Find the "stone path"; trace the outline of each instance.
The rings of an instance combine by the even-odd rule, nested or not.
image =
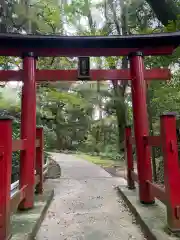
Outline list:
[[[36,237],[37,240],[43,240],[47,239],[52,240],[132,240],[141,240],[145,239],[139,227],[135,224],[134,220],[123,201],[116,193],[115,186],[122,184],[126,184],[122,178],[116,178],[112,177],[100,167],[83,160],[71,155],[59,154],[53,154],[54,157],[61,166],[62,170],[62,177],[57,180],[49,180],[53,183],[55,190],[55,195],[45,218]]]

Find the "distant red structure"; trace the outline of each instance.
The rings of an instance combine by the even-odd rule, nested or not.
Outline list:
[[[0,120],[0,227],[0,240],[7,240],[10,235],[10,216],[17,208],[24,209],[32,208],[34,203],[34,186],[36,186],[36,192],[42,195],[43,189],[43,177],[44,173],[43,160],[43,129],[36,129],[36,82],[51,81],[73,81],[85,79],[98,81],[107,80],[131,80],[134,126],[134,137],[132,137],[130,127],[125,128],[127,161],[127,170],[128,187],[132,190],[135,186],[134,181],[137,181],[139,185],[139,199],[142,204],[153,204],[156,197],[167,205],[168,223],[170,230],[180,230],[180,206],[179,177],[176,131],[176,121],[174,116],[170,115],[161,116],[161,136],[149,136],[148,121],[146,102],[146,84],[145,80],[167,80],[171,77],[169,69],[158,69],[144,70],[143,56],[172,54],[173,50],[179,45],[180,37],[180,33],[164,34],[147,35],[98,37],[71,37],[49,36],[20,35],[12,34],[0,34],[0,56],[15,56],[22,57],[23,61],[23,70],[17,71],[0,71],[0,81],[23,81],[22,96],[21,139],[17,140],[12,140],[12,120],[4,118]],[[130,70],[93,70],[89,71],[87,63],[85,71],[69,70],[40,70],[36,69],[37,56],[84,56],[129,56]],[[161,189],[156,185],[152,183],[152,178],[150,146],[162,146],[164,158],[165,185],[165,189]],[[12,152],[21,150],[20,169],[20,184],[19,191],[12,197],[10,196],[11,182],[11,164]],[[133,167],[132,144],[136,144],[137,162],[137,173],[135,173]]]

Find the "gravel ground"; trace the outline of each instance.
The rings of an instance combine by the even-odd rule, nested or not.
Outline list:
[[[45,218],[36,237],[37,240],[43,240],[47,239],[52,240],[132,240],[130,239],[139,240],[143,240],[145,239],[140,229],[136,224],[133,217],[124,202],[117,194],[115,190],[116,185],[125,184],[125,180],[121,178],[117,178],[113,177],[103,169],[95,165],[70,155],[60,154],[53,154],[53,156],[61,166],[62,171],[62,175],[60,179],[53,180],[49,180],[48,184],[55,189],[55,195]]]

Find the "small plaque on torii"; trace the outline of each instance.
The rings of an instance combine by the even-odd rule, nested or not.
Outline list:
[[[90,80],[90,58],[88,57],[79,57],[78,62],[78,79],[83,80]]]

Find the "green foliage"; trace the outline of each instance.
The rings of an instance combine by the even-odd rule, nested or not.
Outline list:
[[[109,82],[104,83],[102,78],[102,82],[77,82],[45,83],[37,88],[37,124],[44,127],[45,141],[45,149],[49,151],[56,149],[60,151],[82,151],[89,154],[99,156],[103,159],[111,159],[115,161],[122,160],[124,134],[124,126],[128,123],[132,123],[132,103],[128,84],[123,81]],[[105,1],[74,0],[70,1],[44,0],[38,1],[9,1],[7,9],[7,18],[0,17],[1,22],[0,25],[5,25],[6,31],[17,32],[30,32],[34,34],[89,35],[110,35],[123,33],[124,34],[145,34],[168,31],[169,32],[180,30],[179,16],[177,16],[177,21],[169,22],[165,29],[157,20],[152,10],[145,1]],[[180,80],[179,61],[180,47],[171,56],[159,57],[145,57],[145,64],[146,68],[160,67],[168,67],[172,69],[174,73],[171,82],[164,82],[152,81],[148,91],[150,98],[149,106],[154,134],[159,134],[159,115],[169,111],[180,113]],[[15,98],[13,91],[8,90],[3,82],[0,94],[0,109],[3,114],[9,114],[14,117],[13,130],[13,138],[19,138],[20,102],[19,97],[19,88]],[[77,59],[64,57],[52,58],[39,58],[38,63],[38,69],[71,69],[77,67]],[[91,63],[93,68],[108,69],[124,68],[128,67],[124,58],[120,57],[112,57],[102,58],[91,58]],[[1,69],[21,68],[21,58],[0,57],[0,63]],[[18,179],[19,153],[13,153],[13,174],[12,181]],[[162,169],[161,152],[156,149],[156,157],[158,159],[158,172],[162,176]],[[9,112],[4,112],[6,108]]]
[[[117,162],[114,161],[106,158],[107,159],[104,159],[99,156],[93,156],[89,154],[79,153],[77,155],[82,158],[88,161],[101,166],[104,167],[111,167],[115,165],[116,164],[117,166]]]
[[[117,152],[117,149],[116,145],[108,144],[110,145],[106,145],[103,152],[99,152],[101,153],[98,155],[104,159],[110,159],[116,161],[122,161],[124,160],[124,156],[123,154],[119,154],[119,152]]]

